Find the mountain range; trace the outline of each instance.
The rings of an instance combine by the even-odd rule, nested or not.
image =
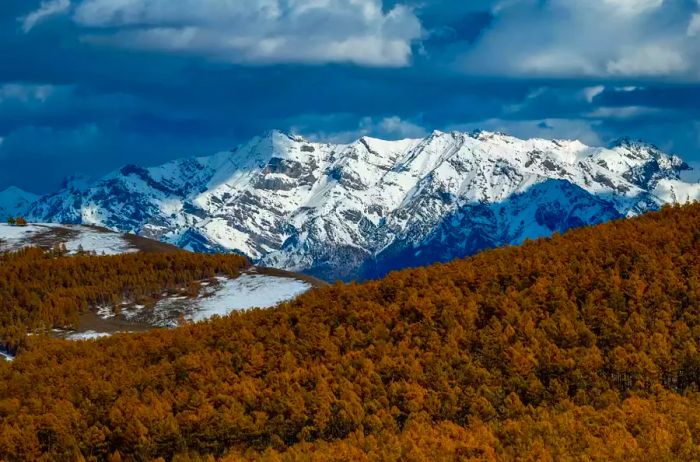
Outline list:
[[[571,140],[521,139],[498,132],[434,132],[425,138],[388,141],[367,137],[348,144],[314,142],[298,136],[272,131],[235,148],[206,157],[186,158],[150,168],[130,164],[95,181],[70,180],[59,191],[37,198],[27,195],[22,203],[18,189],[0,194],[0,212],[26,214],[31,221],[90,224],[161,240],[189,250],[211,252],[233,252],[246,255],[259,264],[311,274],[327,280],[374,278],[393,269],[468,256],[486,248],[517,243],[576,227],[644,213],[667,203],[686,202],[700,198],[700,184],[682,181],[680,173],[690,168],[683,160],[646,143],[622,139],[607,147],[593,147]]]

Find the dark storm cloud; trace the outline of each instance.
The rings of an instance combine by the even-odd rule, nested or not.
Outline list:
[[[396,138],[420,136],[433,130],[482,128],[507,131],[520,136],[570,137],[601,145],[623,135],[643,138],[695,161],[700,160],[700,103],[697,2],[682,0],[593,0],[584,3],[559,0],[430,1],[426,0],[250,0],[192,0],[192,5],[164,0],[31,0],[6,0],[0,6],[0,188],[13,184],[43,193],[56,188],[64,177],[77,172],[96,176],[130,162],[154,164],[177,157],[212,153],[272,128],[298,131],[312,137],[346,141],[363,134]]]

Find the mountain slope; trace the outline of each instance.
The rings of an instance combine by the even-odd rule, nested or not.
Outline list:
[[[37,224],[33,223],[26,226],[11,226],[0,222],[0,252],[16,251],[22,248],[31,247],[37,247],[48,250],[60,245],[64,246],[69,255],[85,253],[100,255],[115,255],[134,252],[157,253],[170,253],[180,251],[177,247],[161,242],[130,234],[124,234],[106,229],[85,225],[77,225]]]
[[[418,241],[396,240],[376,258],[369,260],[360,269],[358,273],[371,278],[380,277],[392,270],[429,264],[435,262],[446,262],[453,259],[473,255],[481,250],[513,244],[521,244],[524,240],[548,236],[556,232],[562,233],[572,228],[602,223],[623,217],[611,203],[587,192],[583,189],[564,180],[546,180],[521,193],[517,193],[502,202],[469,204],[460,206],[444,217],[439,225],[423,239]]]
[[[24,216],[28,211],[31,205],[39,199],[39,196],[16,187],[9,187],[0,193],[0,220],[4,220],[10,217]]]
[[[311,142],[303,138],[274,131],[229,151],[206,157],[181,160],[150,168],[127,166],[91,184],[75,183],[34,203],[30,213],[34,220],[94,224],[162,240],[191,250],[237,252],[270,266],[313,274],[326,279],[371,277],[416,260],[425,263],[466,255],[488,247],[514,243],[585,224],[591,224],[657,209],[662,204],[700,198],[700,185],[681,182],[679,173],[689,167],[678,157],[665,154],[653,146],[624,139],[607,148],[593,148],[576,141],[520,139],[498,133],[434,133],[424,139],[387,141],[365,137],[346,145]]]

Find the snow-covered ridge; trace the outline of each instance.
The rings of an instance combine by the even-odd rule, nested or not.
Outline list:
[[[237,251],[267,265],[295,271],[305,271],[326,279],[361,277],[383,273],[392,268],[467,255],[486,247],[512,243],[578,226],[646,212],[668,202],[683,202],[700,198],[700,185],[681,182],[680,172],[688,168],[682,160],[651,145],[624,139],[606,148],[587,146],[576,140],[519,139],[498,132],[435,132],[425,138],[389,141],[366,137],[348,144],[312,142],[301,137],[273,131],[225,152],[206,157],[183,159],[155,167],[127,166],[91,184],[73,182],[55,194],[42,197],[29,208],[31,220],[94,224],[161,240],[195,251]]]
[[[137,252],[137,248],[122,234],[100,230],[88,226],[74,225],[60,225],[48,223],[42,224],[30,224],[26,226],[12,226],[0,223],[0,252],[18,250],[23,247],[36,246],[44,248],[52,248],[60,244],[64,245],[68,254],[76,254],[82,252],[100,255],[114,255]]]

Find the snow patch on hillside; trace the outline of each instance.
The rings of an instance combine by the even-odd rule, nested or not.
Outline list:
[[[137,252],[122,234],[98,230],[86,226],[76,225],[60,225],[48,223],[30,224],[24,226],[13,226],[6,224],[0,224],[0,251],[15,251],[24,247],[37,246],[44,248],[50,248],[60,243],[64,244],[69,254],[73,255],[81,251],[95,253],[99,255],[114,255]]]
[[[218,278],[217,284],[203,287],[199,296],[193,299],[182,295],[172,295],[158,301],[152,309],[146,309],[142,306],[125,307],[120,312],[126,319],[135,320],[155,326],[168,327],[176,327],[180,318],[194,322],[202,321],[218,315],[223,316],[232,312],[254,308],[269,308],[294,298],[310,289],[311,284],[294,278],[245,273],[234,279]]]
[[[59,337],[69,340],[93,340],[110,336],[116,333],[125,333],[143,331],[152,328],[173,328],[178,326],[181,320],[192,322],[200,322],[216,316],[224,316],[232,312],[256,308],[270,308],[293,299],[311,289],[310,283],[290,277],[277,276],[249,273],[245,273],[234,279],[219,277],[212,283],[203,281],[199,297],[192,298],[188,297],[181,292],[172,294],[164,293],[164,297],[151,307],[124,302],[116,313],[114,307],[108,306],[99,307],[97,311],[98,320],[91,319],[91,329],[74,331],[55,330]],[[115,319],[120,320],[118,329],[113,323]],[[99,322],[101,318],[105,323]]]
[[[117,255],[127,253],[133,253],[138,251],[127,242],[121,234],[117,233],[97,231],[92,229],[73,225],[66,228],[75,230],[79,232],[78,237],[68,240],[65,244],[69,254],[74,254],[80,251],[95,253],[99,255]]]
[[[0,251],[18,250],[20,248],[30,245],[29,243],[32,236],[46,230],[46,228],[33,225],[21,226],[12,226],[0,223]]]
[[[87,331],[68,334],[64,339],[76,341],[83,340],[94,340],[111,336],[111,333],[102,332],[98,332],[91,330],[87,330]]]
[[[295,279],[255,274],[243,274],[237,278],[226,281],[221,289],[212,296],[196,300],[194,310],[189,319],[196,322],[208,319],[216,315],[223,316],[233,311],[238,311],[253,308],[265,308],[275,306],[282,302],[290,300],[307,291],[312,287],[309,283]]]

